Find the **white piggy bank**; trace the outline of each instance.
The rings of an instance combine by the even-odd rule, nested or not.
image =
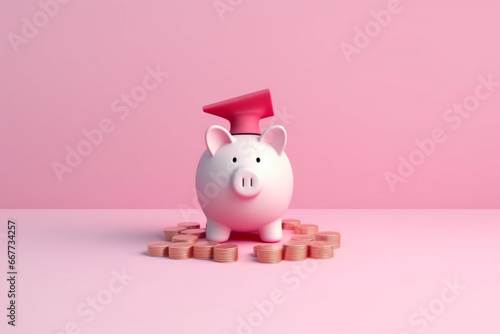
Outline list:
[[[291,199],[293,188],[293,175],[291,166],[288,158],[284,151],[287,137],[285,129],[281,126],[273,126],[265,130],[262,135],[248,134],[230,134],[225,128],[218,126],[212,126],[207,129],[205,138],[207,149],[203,154],[198,165],[196,175],[196,187],[199,202],[207,218],[207,239],[221,242],[228,241],[231,231],[242,232],[257,232],[262,240],[268,242],[280,241],[282,236],[282,219]]]

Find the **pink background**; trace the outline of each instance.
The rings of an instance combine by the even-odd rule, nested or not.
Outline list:
[[[224,120],[202,113],[201,106],[264,88],[270,88],[276,113],[291,115],[274,121],[287,127],[289,138],[287,149],[296,175],[292,208],[499,208],[500,193],[500,86],[455,130],[442,119],[447,109],[474,93],[480,75],[500,82],[500,1],[401,1],[401,12],[393,15],[390,23],[348,62],[339,47],[342,42],[353,44],[355,30],[374,20],[369,11],[386,9],[389,1],[243,1],[219,17],[211,1],[74,1],[60,6],[58,13],[16,52],[9,41],[9,33],[21,34],[22,19],[41,11],[37,1],[1,1],[0,6],[0,208],[166,208],[193,207],[195,166],[204,148],[204,131],[211,124],[227,125]],[[430,137],[434,128],[442,128],[448,139],[392,192],[383,175],[386,171],[397,172],[400,155],[407,158],[417,148],[413,141]],[[55,161],[64,163],[67,145],[73,148],[85,138],[81,130],[95,129],[103,119],[110,119],[115,129],[59,183],[51,165]],[[157,67],[170,74],[123,120],[110,109],[113,101],[142,83],[147,67]]]

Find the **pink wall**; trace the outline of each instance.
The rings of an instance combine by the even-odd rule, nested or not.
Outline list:
[[[73,1],[62,5],[52,0],[32,1],[1,1],[0,6],[0,147],[0,208],[169,208],[192,207],[195,167],[204,146],[204,131],[211,124],[228,124],[200,110],[203,105],[269,87],[279,119],[271,121],[285,125],[290,136],[287,151],[293,165],[296,182],[292,208],[500,208],[500,1],[344,1],[214,1]],[[76,149],[80,142],[80,150],[92,151],[80,161],[69,161],[75,166],[58,180],[52,163],[66,164],[66,147]],[[94,132],[96,145],[85,146],[83,131],[101,127],[102,138]],[[138,102],[120,100],[131,93]],[[359,34],[359,29],[368,29],[369,36]],[[386,179],[387,171],[391,173],[392,187]],[[159,69],[155,80],[149,73]],[[50,15],[41,12],[43,6]]]

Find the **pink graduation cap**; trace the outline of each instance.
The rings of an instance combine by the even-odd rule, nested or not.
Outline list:
[[[230,122],[230,132],[232,135],[239,134],[252,134],[261,135],[259,124],[260,119],[266,118],[274,115],[269,88],[256,92],[208,105],[203,107],[204,112],[225,118]]]

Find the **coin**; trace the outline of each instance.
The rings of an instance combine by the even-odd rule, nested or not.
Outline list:
[[[301,240],[310,242],[315,240],[315,236],[311,234],[298,234],[296,235],[292,235],[290,239],[291,240]]]
[[[333,243],[335,249],[340,248],[340,234],[339,232],[331,231],[322,231],[315,234],[315,240],[322,241],[327,241]]]
[[[326,259],[333,258],[334,254],[334,244],[330,242],[326,241],[315,241],[309,243],[309,256],[310,258],[319,259]]]
[[[302,222],[298,219],[291,219],[287,218],[289,219],[282,219],[282,229],[285,230],[294,230],[296,226],[300,224]]]
[[[302,224],[295,226],[295,233],[300,234],[316,234],[318,231],[318,226],[314,224]]]
[[[213,257],[213,247],[219,244],[218,242],[210,241],[200,241],[202,242],[197,242],[193,247],[193,257],[197,259],[212,259]]]
[[[178,234],[179,235],[175,235],[171,238],[174,243],[181,242],[195,243],[198,241],[198,237],[196,235]]]
[[[157,242],[150,242],[147,246],[147,254],[150,256],[168,256],[168,247],[173,243],[171,242],[164,241],[161,241]]]
[[[186,229],[185,227],[175,226],[173,227],[165,227],[163,230],[163,239],[167,241],[172,241],[172,237],[177,234]]]
[[[278,263],[282,261],[283,257],[283,248],[281,244],[271,244],[267,245],[261,245],[257,250],[257,261],[263,263]]]
[[[232,262],[236,262],[238,259],[238,247],[236,244],[226,243],[222,243],[224,244],[219,244],[214,246],[213,250],[214,252],[214,257],[213,257],[216,262],[228,263]]]
[[[301,261],[306,259],[308,254],[308,242],[301,240],[291,240],[283,243],[283,259],[289,261]],[[260,253],[260,248],[259,251]]]
[[[181,234],[194,235],[198,237],[199,238],[205,238],[206,236],[206,229],[187,229],[182,231],[181,230]]]
[[[256,244],[258,245],[254,245],[253,250],[253,254],[256,258],[257,257],[258,249],[261,247],[265,245],[266,244]]]
[[[280,243],[274,244],[276,243],[270,243],[272,244],[266,243],[259,243],[261,244],[254,245],[253,249],[254,251],[253,255],[256,257],[257,257],[258,251],[260,248],[265,246],[278,247],[282,249],[282,244]]]
[[[200,227],[200,223],[194,222],[182,222],[177,225],[180,227],[185,227],[187,229],[199,229]]]
[[[170,259],[188,259],[192,257],[193,255],[193,244],[191,243],[184,243],[181,242],[177,243],[172,243],[169,247],[169,255],[168,255]]]

